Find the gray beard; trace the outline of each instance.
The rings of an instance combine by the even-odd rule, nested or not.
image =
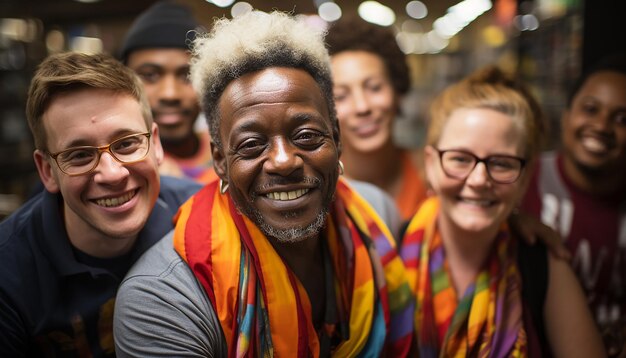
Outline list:
[[[294,227],[286,229],[280,229],[272,226],[265,222],[260,212],[254,209],[248,210],[243,210],[238,206],[238,210],[255,222],[255,223],[266,236],[274,238],[280,243],[295,243],[300,242],[318,235],[324,227],[326,222],[327,208],[321,211],[313,222],[306,226],[302,227]],[[288,220],[294,216],[287,212],[284,216],[285,220]]]
[[[313,222],[303,227],[293,227],[286,229],[280,229],[272,226],[265,222],[260,212],[253,206],[251,201],[245,209],[234,201],[237,209],[241,213],[252,220],[266,236],[276,239],[280,243],[298,243],[310,238],[318,236],[321,231],[325,226],[326,222],[326,217],[332,204],[335,193],[334,190],[328,194],[324,203],[323,207]],[[297,215],[292,212],[287,212],[283,214],[283,218],[288,221]],[[319,184],[322,182],[318,179],[303,178],[303,182]],[[256,198],[256,193],[252,193],[252,202]]]

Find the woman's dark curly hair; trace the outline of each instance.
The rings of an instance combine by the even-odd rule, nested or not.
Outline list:
[[[410,87],[409,69],[406,62],[406,56],[400,49],[397,43],[394,35],[391,29],[368,23],[357,17],[344,17],[332,25],[329,29],[325,39],[330,55],[332,56],[343,51],[365,51],[378,55],[383,61],[389,74],[392,84],[396,93],[402,95],[407,93]]]

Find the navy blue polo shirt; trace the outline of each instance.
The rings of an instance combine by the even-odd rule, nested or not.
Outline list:
[[[114,302],[117,288],[127,271],[140,255],[173,228],[172,218],[181,204],[202,186],[187,180],[161,176],[161,190],[154,208],[132,251],[127,255],[111,259],[104,259],[92,257],[73,248],[67,236],[61,214],[62,197],[43,190],[0,224],[0,357],[36,356],[115,357],[112,326]]]

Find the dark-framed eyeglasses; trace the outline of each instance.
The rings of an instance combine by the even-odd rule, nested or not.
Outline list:
[[[53,158],[62,172],[70,176],[75,176],[87,174],[93,171],[97,166],[103,152],[107,152],[117,161],[125,164],[129,164],[141,161],[146,157],[149,151],[151,132],[147,132],[129,135],[119,138],[107,145],[97,147],[95,146],[85,146],[73,147],[56,153],[44,152],[52,158]]]
[[[449,177],[456,179],[463,180],[467,178],[474,169],[478,163],[483,163],[490,179],[497,183],[504,184],[511,184],[518,180],[526,164],[526,160],[520,157],[504,155],[494,155],[483,158],[481,158],[470,152],[462,150],[442,150],[434,148],[439,154],[441,167],[444,173]]]

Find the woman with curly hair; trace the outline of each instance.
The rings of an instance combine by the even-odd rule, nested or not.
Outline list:
[[[394,122],[400,111],[400,99],[410,88],[409,70],[404,55],[398,46],[391,30],[365,22],[357,18],[343,18],[329,28],[326,40],[331,58],[332,78],[334,83],[333,90],[343,145],[342,160],[345,166],[345,175],[349,178],[372,183],[383,189],[394,199],[403,219],[408,219],[413,215],[426,196],[426,189],[420,171],[420,152],[412,152],[399,146],[395,143],[392,135]]]

